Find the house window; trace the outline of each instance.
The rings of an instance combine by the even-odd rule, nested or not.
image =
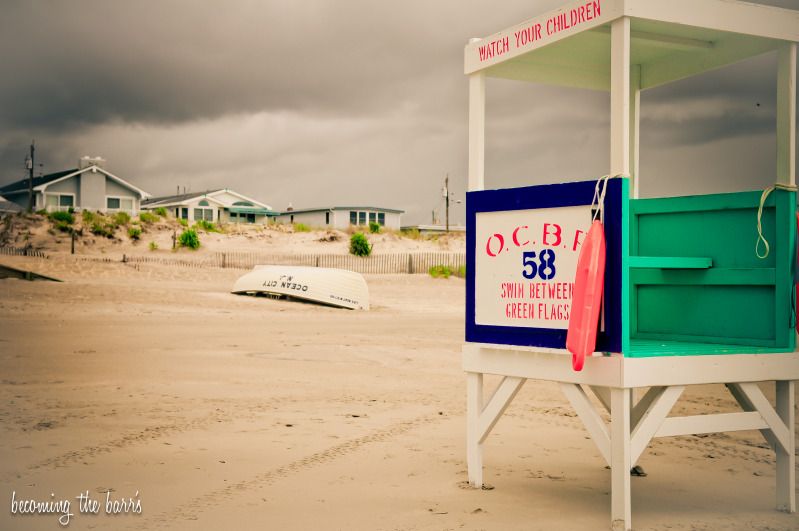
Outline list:
[[[376,222],[376,213],[374,212],[369,212],[369,222],[371,223]]]
[[[193,217],[195,221],[205,220],[206,221],[213,222],[213,209],[209,208],[193,208]]]
[[[255,214],[246,214],[247,218],[247,223],[255,223]]]
[[[353,225],[357,225],[357,212],[355,211],[350,211],[350,224]]]
[[[325,224],[328,225],[330,224],[330,212],[326,212],[325,215]]]
[[[209,204],[207,200],[201,200],[200,202],[199,200],[198,206],[209,206]]]
[[[385,213],[380,212],[380,213],[377,214],[377,221],[379,225],[384,226],[385,224]]]
[[[290,215],[290,223],[292,223],[293,225],[294,221],[294,215]]]
[[[361,225],[365,225],[366,223],[366,212],[358,212],[358,224]]]
[[[188,220],[188,208],[186,207],[182,207],[180,216],[183,220],[184,219]]]
[[[106,197],[106,210],[119,210],[123,211],[132,212],[134,202],[132,198],[118,197]]]
[[[73,194],[48,194],[45,195],[45,206],[48,211],[56,211],[60,210],[65,211],[75,206],[75,198]]]

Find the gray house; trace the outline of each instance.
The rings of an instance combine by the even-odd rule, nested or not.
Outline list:
[[[98,157],[82,157],[77,168],[40,176],[33,178],[34,210],[44,209],[48,211],[67,210],[71,208],[105,212],[110,213],[123,211],[135,216],[139,212],[141,200],[150,196],[146,192],[111,173],[104,168],[106,161]],[[25,178],[1,187],[0,192],[7,200],[27,209],[29,198],[29,179]]]

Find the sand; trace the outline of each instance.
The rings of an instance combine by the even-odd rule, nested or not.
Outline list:
[[[461,369],[464,287],[462,279],[433,279],[423,275],[367,276],[373,310],[358,312],[293,302],[231,295],[228,290],[243,271],[81,261],[62,256],[45,259],[2,256],[0,262],[65,279],[63,283],[0,280],[0,496],[0,529],[60,529],[58,514],[11,515],[12,492],[16,499],[70,499],[73,514],[68,529],[117,529],[548,530],[608,529],[610,517],[610,473],[570,406],[553,383],[528,381],[485,444],[485,480],[494,490],[471,490],[465,480],[465,378]],[[632,478],[634,529],[798,529],[799,517],[775,512],[775,457],[757,432],[657,439],[639,461],[649,476]],[[735,410],[733,400],[720,385],[691,388],[676,406],[678,414]],[[106,499],[138,501],[141,513],[105,514]],[[88,497],[99,501],[99,514],[79,514],[77,496],[88,491]]]

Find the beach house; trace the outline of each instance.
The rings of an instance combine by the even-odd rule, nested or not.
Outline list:
[[[49,211],[80,209],[105,212],[116,212],[123,211],[135,216],[139,211],[141,201],[150,196],[146,192],[127,181],[113,174],[106,169],[106,162],[104,158],[83,156],[79,161],[78,167],[33,178],[34,210],[45,210]],[[29,199],[30,178],[24,178],[1,187],[0,194],[9,201],[27,210]]]
[[[401,217],[404,211],[400,210],[380,207],[362,206],[332,206],[321,208],[297,209],[289,208],[281,213],[275,218],[278,223],[301,223],[314,227],[326,227],[340,229],[346,229],[349,225],[360,226],[367,226],[371,221],[387,228],[399,230],[401,223]]]
[[[170,215],[178,219],[184,219],[188,222],[205,221],[216,223],[236,223],[263,224],[278,214],[268,205],[228,189],[217,189],[198,192],[192,192],[167,196],[156,197],[149,199],[142,204],[142,209],[150,211],[162,208]]]

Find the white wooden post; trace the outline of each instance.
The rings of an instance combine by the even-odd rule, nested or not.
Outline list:
[[[630,71],[630,134],[630,150],[629,174],[632,184],[631,197],[635,199],[639,198],[639,171],[640,107],[641,65],[632,65]]]
[[[621,174],[630,175],[630,127],[631,123],[630,110],[630,94],[631,90],[630,75],[630,18],[622,17],[613,21],[611,27],[611,72],[610,95],[611,100],[610,163],[610,175]]]
[[[469,152],[468,185],[469,191],[484,190],[485,152],[485,74],[480,71],[469,75]],[[478,41],[481,39],[470,39],[470,43]]]
[[[480,418],[483,408],[483,373],[467,372],[467,379],[467,467],[469,483],[476,488],[481,488],[483,484],[482,473],[483,469],[482,456],[482,446],[480,433]]]
[[[796,184],[795,176],[796,140],[796,79],[797,43],[789,43],[782,47],[778,53],[777,98],[777,182],[785,184]]]
[[[788,426],[788,448],[784,448],[780,445],[776,445],[775,449],[776,455],[776,473],[777,483],[776,487],[777,499],[777,509],[785,512],[794,513],[796,509],[795,482],[796,478],[795,469],[796,460],[795,455],[795,414],[794,410],[795,400],[795,381],[776,381],[776,410],[782,422]]]
[[[630,471],[632,465],[630,441],[630,394],[628,389],[618,388],[611,388],[611,508],[612,530],[617,531],[627,531],[631,529],[631,494]]]

